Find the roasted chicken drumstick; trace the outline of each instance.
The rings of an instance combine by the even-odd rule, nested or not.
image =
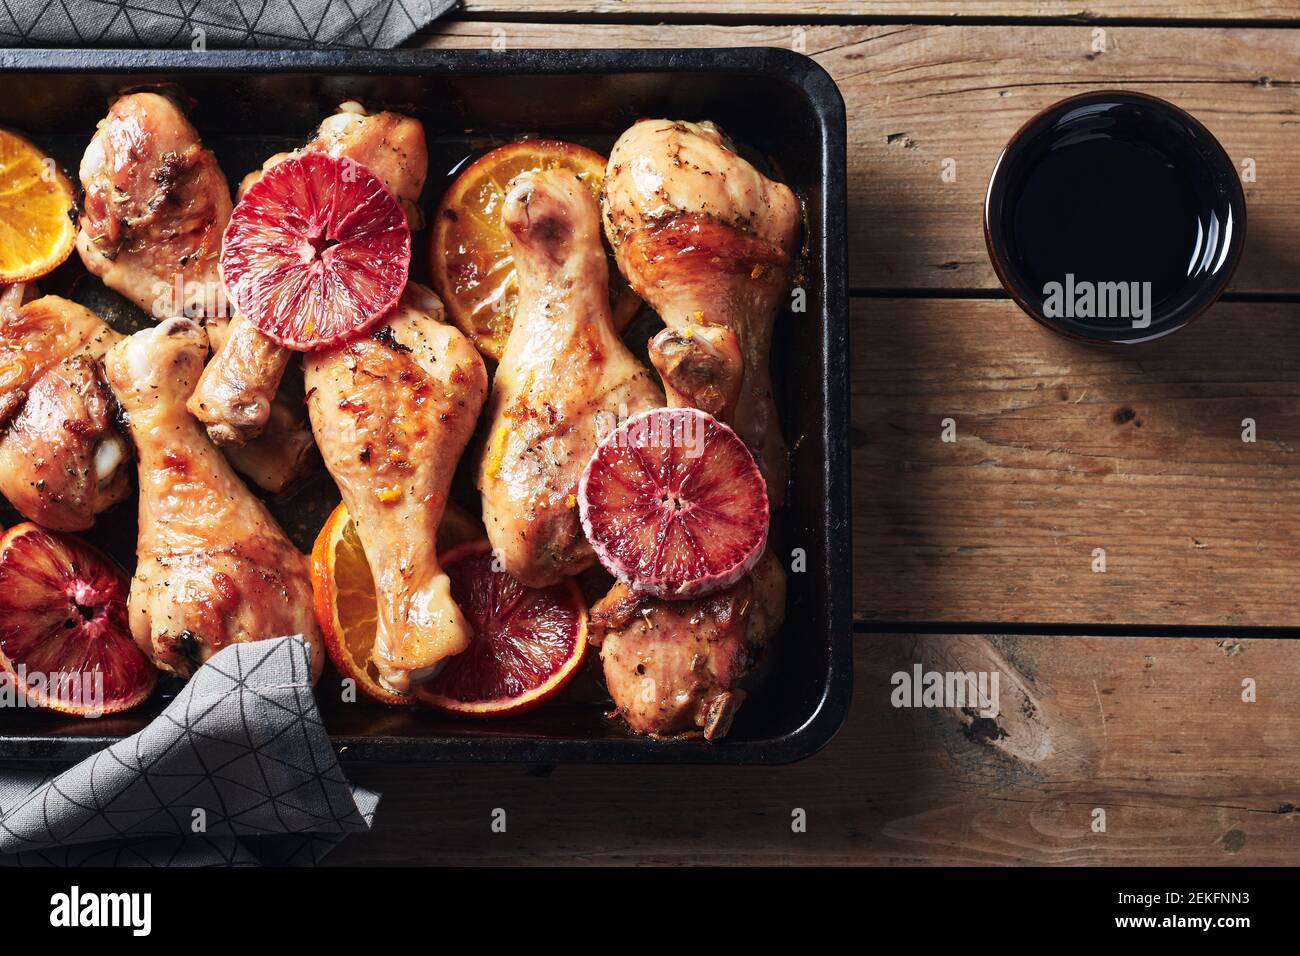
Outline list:
[[[746,694],[744,684],[783,621],[786,586],[784,571],[769,548],[748,575],[722,591],[692,600],[670,601],[638,594],[620,581],[591,609],[591,640],[599,647],[606,684],[616,708],[633,732],[661,736],[701,731],[708,740],[725,736]]]
[[[80,176],[86,195],[76,246],[88,270],[157,320],[183,315],[202,320],[214,350],[220,353],[228,337],[227,304],[217,265],[222,237],[232,211],[229,185],[212,152],[203,147],[197,132],[170,96],[141,91],[119,97],[99,125],[81,161]],[[310,456],[312,441],[301,407],[276,398],[274,415],[269,406],[264,413],[275,425],[265,439],[226,453],[238,470],[269,491],[280,491],[299,475]]]
[[[782,502],[789,466],[773,399],[768,367],[773,322],[790,279],[792,256],[800,229],[800,203],[788,187],[768,179],[734,152],[715,125],[644,119],[623,133],[611,152],[602,194],[605,231],[620,268],[632,288],[656,310],[670,328],[680,332],[692,325],[721,325],[734,332],[744,359],[745,376],[732,425],[750,447],[768,483],[769,499],[774,507]]]
[[[486,530],[507,571],[533,588],[551,585],[590,566],[596,558],[583,533],[576,503],[577,483],[600,438],[623,417],[663,405],[663,397],[650,372],[636,361],[612,326],[608,294],[608,270],[600,237],[599,212],[593,195],[576,177],[557,169],[520,175],[511,183],[502,212],[518,276],[519,290],[515,320],[493,383],[486,444],[478,475]]]
[[[239,314],[232,320],[227,346],[219,351],[204,373],[190,403],[190,411],[206,425],[210,438],[220,446],[241,445],[261,434],[271,416],[271,405],[292,353],[262,334],[248,319]],[[413,231],[420,225],[417,201],[427,173],[427,152],[422,125],[416,120],[390,111],[368,115],[356,103],[346,103],[320,126],[313,138],[297,152],[321,152],[332,156],[349,158],[368,168],[400,201]],[[265,171],[292,154],[276,154],[263,165],[262,171],[246,176],[240,188],[241,194]]]
[[[102,379],[99,359],[121,337],[86,308],[56,296],[47,296],[20,305],[23,288],[8,288],[0,305],[0,491],[25,517],[53,530],[74,531],[91,527],[97,514],[128,494],[130,451],[125,438],[114,428],[114,399]]]
[[[232,210],[230,189],[212,151],[203,147],[198,134],[177,105],[165,94],[138,92],[119,97],[99,125],[81,161],[80,174],[85,196],[76,246],[87,269],[155,319],[197,314],[206,297],[220,296],[221,286],[217,268],[222,234]],[[175,302],[172,292],[179,286],[190,301]]]
[[[437,533],[455,467],[472,434],[487,392],[487,374],[481,357],[460,331],[444,321],[442,302],[429,290],[412,282],[383,326],[336,349],[307,354],[305,364],[311,420],[324,461],[338,485],[372,566],[378,603],[378,621],[372,661],[382,683],[399,694],[432,674],[441,662],[467,647],[473,633],[450,594],[450,582],[437,561]]]
[[[159,668],[186,677],[227,644],[301,634],[312,647],[313,680],[319,675],[323,659],[321,641],[312,607],[312,591],[306,557],[298,552],[260,501],[251,495],[185,408],[209,347],[203,329],[191,320],[176,317],[119,342],[104,359],[107,378],[121,404],[138,455],[140,488],[138,562],[129,597],[130,626],[136,641]]]

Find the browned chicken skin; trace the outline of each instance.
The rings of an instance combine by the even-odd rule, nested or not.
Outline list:
[[[323,659],[321,641],[312,607],[312,593],[306,557],[297,551],[262,504],[250,494],[184,407],[202,368],[208,345],[203,329],[189,319],[174,318],[119,342],[104,359],[107,378],[122,406],[138,456],[140,484],[138,562],[129,597],[130,626],[136,641],[161,669],[187,677],[212,655],[229,644],[301,634],[312,648],[312,680],[319,676]]]
[[[28,287],[16,285],[8,288],[0,299],[0,418],[11,419],[25,399],[25,393],[43,375],[67,357],[85,352],[101,355],[116,341],[115,334],[98,316],[78,304],[56,296],[47,296],[24,301]]]
[[[643,119],[624,132],[611,152],[602,194],[605,230],[620,268],[634,290],[656,310],[670,328],[680,331],[691,325],[721,325],[735,332],[745,364],[744,382],[733,425],[752,450],[766,479],[773,508],[782,502],[788,473],[787,455],[773,400],[768,366],[773,322],[790,279],[791,261],[800,228],[800,208],[796,197],[785,185],[769,180],[733,151],[714,125]]]
[[[578,481],[601,436],[622,417],[663,405],[662,395],[648,371],[636,361],[612,326],[607,289],[608,275],[595,200],[582,182],[560,170],[524,174],[512,182],[502,212],[518,274],[519,294],[515,320],[493,383],[486,445],[477,477],[488,535],[508,571],[531,587],[548,586],[591,565],[596,558],[582,531],[576,499]]]
[[[785,602],[785,574],[769,548],[746,578],[719,592],[694,600],[666,601],[637,594],[620,581],[591,609],[591,640],[600,647],[606,683],[617,710],[634,732],[659,736],[701,731],[710,741],[724,736],[745,697],[744,682],[782,622]]]
[[[399,113],[388,111],[370,114],[358,103],[350,101],[341,105],[337,112],[323,121],[312,140],[303,147],[303,151],[318,151],[332,156],[350,158],[364,166],[384,184],[400,202],[412,232],[417,231],[424,225],[418,202],[427,175],[428,157],[424,129],[419,121]]]
[[[237,315],[231,323],[228,343],[209,364],[190,403],[190,411],[206,425],[210,438],[220,446],[239,446],[261,434],[270,419],[271,404],[292,353],[262,334],[243,315]],[[422,125],[416,120],[390,111],[367,115],[356,103],[347,103],[323,122],[312,139],[297,152],[323,152],[330,156],[351,158],[374,173],[401,202],[412,230],[420,228],[420,213],[416,204],[427,174],[427,149]],[[286,153],[270,157],[260,171],[247,175],[239,188],[241,195],[261,174],[292,154]]]
[[[68,300],[49,295],[17,307],[23,290],[11,289],[0,309],[0,492],[27,518],[53,530],[74,531],[91,527],[97,514],[126,496],[130,483],[130,449],[124,437],[115,429],[113,397],[101,377],[100,358],[120,337],[91,312]]]
[[[385,325],[337,349],[307,354],[305,364],[311,418],[321,452],[353,519],[374,573],[379,616],[373,660],[381,681],[395,692],[408,692],[412,683],[430,677],[443,660],[467,648],[473,633],[450,594],[450,582],[437,561],[437,536],[454,470],[470,438],[487,392],[487,372],[476,350],[458,329],[444,321],[442,304],[430,290],[411,282]]]
[[[76,246],[88,270],[156,319],[199,314],[185,306],[204,303],[203,296],[221,295],[218,262],[222,235],[232,210],[230,188],[211,150],[204,148],[195,129],[172,100],[158,93],[140,92],[119,97],[101,122],[81,161],[80,174],[85,196]],[[191,301],[176,303],[171,293],[179,280]]]
[[[219,354],[228,336],[227,304],[218,268],[221,240],[232,211],[229,185],[211,150],[204,148],[198,134],[172,98],[157,93],[140,92],[123,95],[113,103],[84,153],[79,172],[86,197],[76,246],[88,270],[158,320],[181,315],[201,320],[209,333],[212,346]],[[267,403],[275,405],[276,433],[227,455],[238,470],[267,490],[279,492],[300,475],[310,458],[312,442],[301,405],[279,398]]]

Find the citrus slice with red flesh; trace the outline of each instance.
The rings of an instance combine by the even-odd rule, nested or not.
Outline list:
[[[766,542],[769,518],[766,485],[750,451],[731,429],[707,413],[693,408],[656,409],[633,416],[601,440],[579,481],[578,502],[584,531],[602,565],[636,591],[671,600],[696,597],[723,589],[743,577],[758,560]]]
[[[71,183],[55,163],[24,137],[6,130],[0,130],[0,284],[32,281],[50,272],[67,259],[75,244],[76,228],[73,221],[74,193]]]
[[[126,710],[148,699],[155,685],[156,670],[131,637],[127,608],[129,580],[104,554],[75,538],[47,531],[30,522],[17,525],[0,537],[0,668],[31,704],[87,718]]]
[[[548,140],[527,140],[504,145],[484,155],[459,174],[444,195],[435,214],[429,240],[431,278],[452,322],[469,337],[483,355],[499,361],[514,320],[518,294],[518,283],[507,234],[501,222],[501,211],[510,182],[521,173],[558,168],[570,171],[598,195],[606,168],[606,158],[593,150],[571,143]],[[620,332],[630,323],[641,303],[630,289],[610,257],[609,264],[609,294],[614,325]]]
[[[262,333],[287,348],[303,351],[325,348],[353,337],[381,319],[396,304],[409,276],[410,230],[398,199],[365,167],[349,159],[309,151],[278,162],[244,192],[224,232],[220,268],[227,292],[238,308]]]
[[[420,702],[446,713],[479,717],[511,716],[535,707],[558,692],[580,667],[587,647],[588,617],[586,604],[576,583],[571,579],[543,588],[529,588],[500,567],[486,539],[461,545],[439,558],[451,582],[451,593],[475,634],[467,650],[449,659],[434,677],[414,688]]]

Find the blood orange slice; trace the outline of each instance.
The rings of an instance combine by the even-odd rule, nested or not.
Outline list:
[[[487,539],[460,545],[440,558],[451,581],[451,594],[474,630],[474,638],[467,650],[451,658],[432,679],[417,686],[415,693],[422,703],[445,712],[479,717],[513,715],[533,707],[554,695],[573,675],[581,663],[587,646],[588,617],[586,603],[572,579],[544,588],[529,588],[499,567]]]
[[[583,528],[602,565],[636,591],[668,599],[681,599],[711,593],[733,584],[753,567],[765,546],[769,518],[766,485],[748,448],[730,428],[698,408],[653,409],[630,418],[599,443],[579,482],[578,501]]]
[[[144,701],[153,690],[157,672],[130,636],[127,611],[128,579],[104,554],[72,537],[49,532],[31,523],[22,523],[0,537],[0,665],[8,679],[33,704],[76,715],[91,717],[123,711]]]
[[[526,140],[499,147],[482,156],[462,172],[445,192],[433,220],[429,248],[431,278],[453,322],[470,338],[482,354],[499,361],[514,320],[518,291],[517,278],[500,212],[511,180],[525,172],[559,168],[569,170],[597,195],[603,180],[607,158],[594,151],[572,143],[548,140]],[[609,262],[609,295],[615,327],[621,332],[630,322],[640,306],[640,299],[632,292],[611,258]]]
[[[410,230],[399,202],[367,168],[349,159],[309,151],[276,164],[244,192],[224,232],[220,269],[227,291],[240,310],[267,336],[288,348],[303,351],[326,347],[351,337],[377,321],[395,305],[409,276]]]

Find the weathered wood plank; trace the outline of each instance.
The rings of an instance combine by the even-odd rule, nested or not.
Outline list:
[[[887,620],[1011,621],[1140,624],[1297,625],[1295,574],[1300,562],[1300,458],[1300,304],[1220,303],[1194,325],[1145,351],[1109,352],[1080,346],[1042,330],[1008,301],[855,300],[853,318],[853,460],[856,606],[860,618]],[[1243,442],[1243,420],[1254,420],[1257,441]],[[1094,573],[1094,549],[1105,549],[1105,573]],[[944,419],[954,422],[955,442],[942,441]]]
[[[508,14],[522,16],[685,16],[814,18],[855,17],[994,17],[1053,18],[1091,20],[1099,18],[1220,19],[1288,19],[1296,17],[1296,9],[1282,0],[1258,0],[1233,4],[1227,0],[1093,0],[1087,3],[1069,0],[806,0],[795,5],[785,0],[578,0],[463,0],[462,9],[466,15]]]
[[[876,635],[858,640],[855,702],[846,726],[825,752],[787,768],[560,767],[546,774],[508,766],[350,767],[353,780],[385,792],[374,833],[350,839],[328,859],[333,864],[773,863],[1074,864],[1297,864],[1300,860],[1294,809],[1300,800],[1300,643],[1264,640],[1247,641]],[[891,676],[920,662],[926,669],[998,670],[1001,714],[974,727],[956,710],[898,709],[891,705]],[[496,806],[507,810],[507,833],[490,832],[491,812]],[[1257,680],[1258,703],[1242,702],[1242,680]],[[791,833],[793,809],[807,811],[807,833]],[[1105,832],[1093,832],[1094,810],[1105,810]]]
[[[983,195],[997,155],[1014,132],[1038,111],[1064,97],[1097,88],[1129,88],[1160,96],[1191,112],[1209,127],[1241,170],[1249,159],[1255,182],[1244,182],[1249,212],[1248,243],[1232,288],[1265,293],[1300,289],[1300,274],[1290,266],[1300,227],[1300,33],[1280,30],[1195,30],[1068,27],[1031,29],[929,27],[882,33],[818,54],[817,59],[835,76],[850,107],[850,151],[858,153],[851,176],[853,284],[865,287],[998,287],[984,245],[981,220]],[[944,168],[955,169],[955,181],[944,181]]]
[[[996,288],[984,246],[980,220],[983,192],[998,152],[1018,127],[1040,109],[1065,96],[1095,88],[1133,88],[1167,98],[1197,115],[1220,139],[1237,164],[1252,159],[1255,182],[1245,184],[1250,216],[1248,245],[1232,287],[1239,291],[1300,292],[1300,271],[1293,268],[1293,251],[1300,239],[1300,30],[1202,29],[1116,27],[762,26],[741,27],[466,23],[440,23],[422,42],[435,47],[484,47],[495,41],[513,47],[799,46],[830,71],[842,90],[849,115],[849,204],[851,283],[858,288]],[[944,169],[955,169],[955,181],[944,181]]]

